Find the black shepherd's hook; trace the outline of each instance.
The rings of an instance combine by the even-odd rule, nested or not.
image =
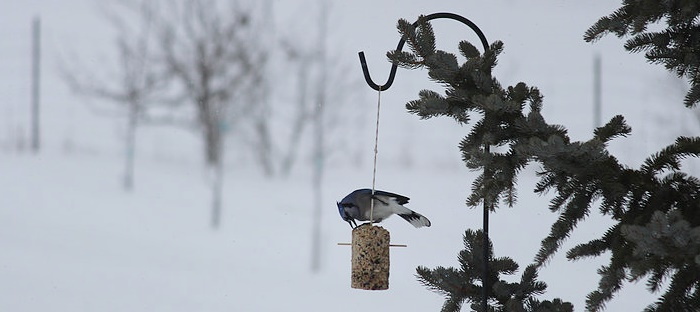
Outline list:
[[[483,216],[483,257],[484,269],[482,279],[482,311],[487,311],[488,305],[489,285],[493,283],[488,281],[489,271],[489,256],[490,250],[488,234],[489,232],[489,214],[493,207],[484,199]],[[435,13],[422,17],[423,22],[435,19],[444,18],[451,19],[459,21],[468,26],[477,34],[484,48],[485,52],[489,50],[488,43],[482,31],[471,21],[459,15],[451,13]],[[373,89],[379,91],[387,90],[393,83],[398,65],[394,61],[387,81],[384,85],[380,86],[373,82],[370,76],[365,57],[363,52],[359,52],[360,61],[365,79],[369,86]],[[402,37],[398,44],[396,51],[401,51],[406,39]],[[490,147],[487,142],[484,146],[484,151],[490,155]],[[421,19],[412,24],[415,28],[421,20]],[[489,169],[485,166],[484,170],[485,176]]]
[[[489,46],[484,34],[473,22],[462,16],[452,13],[434,13],[423,17],[422,20],[426,21],[443,18],[451,19],[459,21],[468,26],[477,34],[481,42],[484,47],[484,51],[488,50]],[[394,80],[398,65],[395,63],[392,65],[388,79],[385,84],[380,86],[373,82],[370,76],[363,50],[358,53],[364,76],[367,83],[372,89],[379,91],[385,91],[391,86]],[[405,43],[405,38],[402,37],[397,46],[396,51],[401,51]],[[420,20],[413,23],[414,28],[419,25]]]

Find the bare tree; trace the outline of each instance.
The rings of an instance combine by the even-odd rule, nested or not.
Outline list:
[[[348,104],[356,99],[346,91],[360,87],[356,80],[346,74],[350,70],[328,47],[328,21],[332,12],[328,1],[320,0],[315,18],[311,22],[315,23],[313,42],[305,46],[298,40],[283,40],[280,44],[288,61],[293,62],[295,67],[296,98],[291,101],[294,108],[284,124],[288,126],[284,140],[286,144],[279,162],[280,173],[285,177],[290,174],[298,158],[310,160],[311,177],[310,184],[310,194],[313,207],[311,214],[311,243],[310,268],[314,273],[322,269],[323,241],[323,230],[322,221],[323,211],[328,208],[324,203],[324,179],[329,160],[335,151],[342,151],[341,155],[346,155],[353,144],[345,144],[345,139],[354,136],[353,129],[359,128],[352,118],[357,114],[363,114],[365,110],[353,108],[353,112],[347,112]],[[352,127],[340,128],[350,123],[354,123]],[[333,101],[328,99],[332,91]]]
[[[252,78],[254,86],[249,94],[250,100],[256,103],[252,109],[250,121],[253,131],[251,138],[253,149],[255,153],[254,159],[257,161],[266,177],[272,177],[276,172],[274,154],[274,144],[271,124],[273,112],[272,107],[272,82],[277,76],[269,61],[275,56],[275,52],[277,47],[272,45],[275,41],[275,20],[272,0],[263,0],[258,2],[261,8],[260,13],[266,18],[253,20],[253,24],[256,30],[255,35],[256,40],[250,43],[255,45],[258,52],[259,65]]]
[[[293,116],[290,123],[290,128],[288,134],[286,152],[281,156],[280,165],[280,173],[283,177],[287,177],[290,173],[296,161],[300,144],[303,137],[304,130],[310,119],[312,114],[310,107],[309,95],[310,91],[309,88],[310,72],[313,68],[312,65],[317,57],[316,51],[308,52],[288,41],[282,41],[282,46],[288,60],[297,64],[296,83],[296,92],[297,94],[294,105],[295,106]]]
[[[160,42],[169,73],[183,86],[183,97],[195,106],[198,125],[201,129],[205,145],[205,159],[207,164],[213,166],[220,162],[223,150],[223,131],[233,121],[230,117],[239,117],[251,107],[249,102],[235,100],[252,83],[256,68],[262,60],[256,56],[256,51],[250,50],[250,27],[251,13],[235,3],[227,10],[221,10],[218,2],[205,0],[179,0],[169,2],[167,15],[160,19]]]
[[[366,112],[346,104],[358,102],[362,94],[350,91],[363,87],[359,80],[359,76],[347,75],[354,70],[356,65],[338,57],[336,51],[327,49],[328,33],[328,20],[332,14],[331,6],[326,1],[320,0],[318,3],[319,13],[311,22],[316,22],[314,41],[306,45],[291,33],[279,43],[287,62],[293,65],[292,77],[287,80],[295,84],[294,91],[295,97],[291,100],[277,104],[293,106],[282,123],[286,125],[284,136],[280,136],[282,143],[276,142],[277,149],[280,153],[276,164],[282,177],[286,177],[293,171],[299,160],[311,159],[312,166],[316,166],[317,159],[323,159],[323,162],[342,147],[344,156],[348,156],[349,145],[356,148],[355,144],[346,144],[348,139],[358,134],[354,131],[363,127],[357,125],[365,121],[358,117]],[[332,102],[327,99],[330,91],[333,95]],[[343,127],[351,123],[352,127]]]
[[[196,123],[203,136],[205,161],[214,172],[212,214],[211,224],[215,229],[220,223],[223,170],[224,135],[227,130],[232,129],[241,117],[249,113],[256,103],[247,92],[251,89],[251,85],[260,79],[260,71],[265,61],[265,55],[256,49],[254,33],[251,21],[252,9],[244,7],[234,0],[230,6],[224,6],[219,2],[211,0],[179,0],[167,2],[168,10],[158,19],[159,27],[159,39],[168,74],[182,87],[182,98],[194,106],[197,118]]]
[[[254,71],[250,77],[254,86],[249,92],[245,94],[246,100],[256,104],[250,110],[250,121],[253,131],[250,140],[252,144],[255,154],[254,158],[258,163],[266,177],[272,177],[275,173],[275,168],[273,150],[273,142],[270,124],[272,115],[272,109],[270,105],[270,94],[272,90],[270,83],[270,77],[274,77],[274,75],[266,71],[267,67],[265,66],[269,57],[269,52],[264,49],[259,49],[259,67]]]
[[[107,80],[97,78],[105,74],[86,71],[74,59],[70,65],[62,63],[60,70],[66,81],[74,92],[83,96],[109,100],[119,105],[126,114],[125,159],[123,178],[123,187],[127,190],[133,189],[134,183],[134,163],[136,148],[136,139],[137,129],[140,123],[145,116],[147,105],[165,86],[164,80],[159,78],[151,54],[153,48],[150,44],[153,34],[152,14],[154,9],[149,2],[140,0],[130,1],[107,2],[103,11],[117,33],[115,40],[116,49],[118,56],[116,78]]]

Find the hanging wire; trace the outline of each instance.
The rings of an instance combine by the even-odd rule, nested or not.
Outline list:
[[[377,103],[377,110],[376,121],[375,134],[374,157],[373,165],[372,184],[372,190],[370,204],[370,225],[372,225],[374,221],[373,218],[373,213],[375,200],[374,199],[376,183],[377,160],[378,150],[378,138],[380,117],[381,95],[381,87],[378,88]]]

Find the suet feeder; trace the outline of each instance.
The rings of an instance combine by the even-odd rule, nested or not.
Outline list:
[[[389,231],[379,226],[367,224],[355,228],[352,232],[352,258],[351,287],[356,289],[373,290],[386,290],[389,286],[389,280],[390,258],[389,254],[390,236]]]
[[[399,244],[390,244],[390,236],[389,231],[381,227],[366,223],[353,229],[352,234],[352,243],[338,243],[338,245],[352,245],[351,266],[351,287],[355,289],[372,290],[384,290],[388,289],[390,264],[389,247],[407,247],[407,245]]]

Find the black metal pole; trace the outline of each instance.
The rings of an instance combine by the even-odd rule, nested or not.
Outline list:
[[[489,216],[491,209],[490,203],[485,198],[483,209],[483,225],[482,225],[484,250],[483,248],[483,259],[484,269],[482,277],[482,311],[487,312],[489,291],[487,286],[489,269],[489,237],[488,233],[489,229]],[[456,14],[443,12],[430,14],[423,17],[424,21],[443,18],[451,19],[459,21],[468,26],[477,34],[483,46],[485,51],[489,51],[489,46],[484,34],[475,24],[466,18]],[[391,86],[394,80],[398,65],[393,62],[387,82],[381,86],[376,84],[371,78],[363,51],[358,53],[364,77],[368,85],[373,89],[379,91],[385,91]],[[405,43],[405,38],[402,37],[397,46],[396,50],[401,51]],[[490,155],[490,147],[488,143],[484,145],[485,153]],[[487,176],[489,171],[487,165],[484,166],[484,175]],[[417,26],[420,20],[413,23],[413,26]]]
[[[489,260],[489,255],[490,251],[489,244],[489,216],[491,209],[490,203],[484,198],[483,207],[483,222],[482,226],[483,236],[483,258],[484,270],[482,273],[482,311],[487,312],[488,306],[488,290]],[[490,146],[488,143],[484,143],[484,149],[485,153],[490,156]],[[484,170],[485,180],[489,174],[488,165],[484,165]]]

